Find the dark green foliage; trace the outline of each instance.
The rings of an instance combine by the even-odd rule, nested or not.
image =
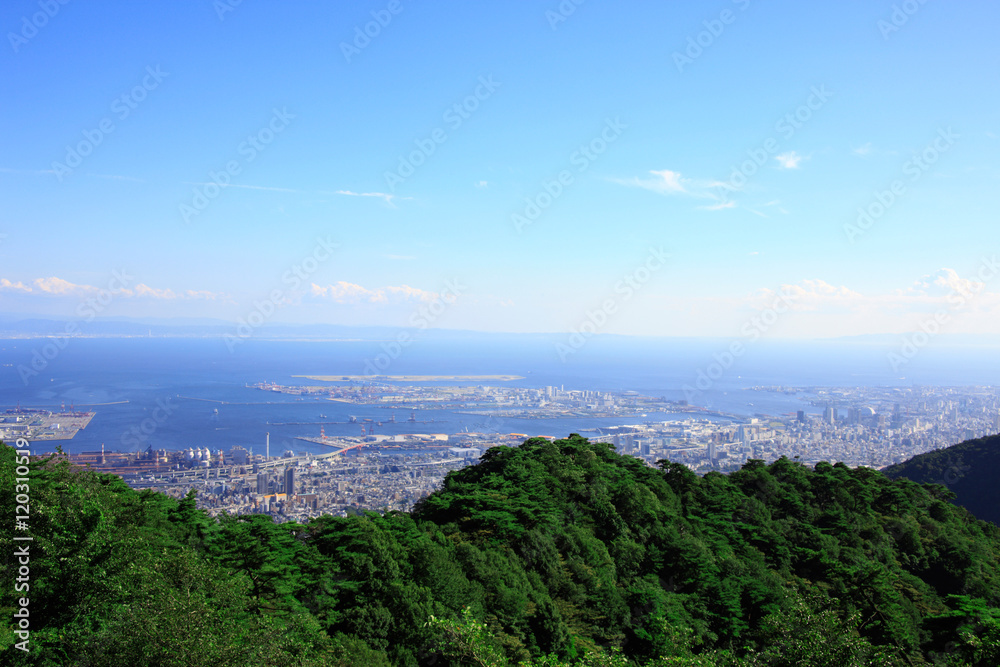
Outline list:
[[[494,664],[569,665],[975,665],[1000,663],[1000,530],[947,503],[942,489],[838,464],[808,468],[784,458],[770,465],[754,460],[729,477],[713,472],[701,478],[683,466],[663,461],[657,469],[574,435],[562,441],[531,439],[518,448],[491,448],[480,464],[449,474],[441,490],[425,499],[413,512],[326,517],[304,524],[275,524],[263,516],[227,517],[215,522],[194,508],[194,496],[176,502],[159,494],[134,492],[115,478],[69,468],[54,461],[32,464],[32,655],[6,650],[23,665],[433,665]],[[3,521],[12,522],[12,449],[1,448]],[[5,571],[12,569],[10,531],[3,539]],[[8,620],[15,604],[7,589],[0,603]]]
[[[1000,525],[1000,496],[997,492],[996,480],[1000,470],[1000,434],[959,443],[950,447],[919,455],[905,462],[886,469],[885,474],[893,479],[907,478],[921,484],[935,484],[945,486],[954,496],[953,501],[969,510],[975,517]]]

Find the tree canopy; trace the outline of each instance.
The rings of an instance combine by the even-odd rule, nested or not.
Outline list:
[[[738,473],[698,476],[682,465],[662,460],[656,468],[575,435],[562,440],[529,439],[520,446],[490,448],[478,464],[449,474],[442,487],[409,512],[370,513],[278,525],[260,514],[212,520],[195,507],[194,495],[178,501],[157,493],[133,491],[116,477],[70,467],[56,458],[31,463],[31,590],[24,595],[5,585],[0,607],[6,621],[0,632],[8,665],[540,665],[1000,665],[1000,529],[948,502],[952,496],[944,487],[891,479],[874,470],[822,463],[810,468],[785,458],[769,465],[751,459]],[[0,488],[4,525],[14,526],[14,451],[1,447]],[[30,598],[31,652],[15,650],[12,616],[21,594]],[[6,581],[17,568],[11,530],[1,538]]]

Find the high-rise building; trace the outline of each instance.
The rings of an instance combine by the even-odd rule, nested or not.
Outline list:
[[[294,468],[286,468],[284,475],[284,492],[289,496],[294,495],[295,476],[295,472]]]
[[[805,423],[806,420],[804,411],[803,410],[799,410],[798,412],[797,410],[797,421],[801,423]]]
[[[835,424],[837,415],[837,409],[831,406],[827,406],[824,410],[823,419],[824,422],[831,425]]]
[[[257,476],[257,495],[267,495],[268,489],[268,480],[266,474],[260,472]]]
[[[710,460],[714,462],[717,458],[717,447],[715,441],[710,441],[708,445],[708,455]]]

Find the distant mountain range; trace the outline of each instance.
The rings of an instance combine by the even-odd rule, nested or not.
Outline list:
[[[0,337],[49,336],[63,335],[68,331],[67,327],[77,335],[95,336],[208,337],[219,337],[227,335],[239,335],[237,331],[238,323],[208,318],[99,318],[88,322],[76,319],[21,318],[9,315],[0,315]],[[398,335],[401,327],[377,326],[355,326],[328,324],[275,324],[263,324],[253,329],[254,338],[263,338],[382,340]],[[471,333],[488,336],[493,334],[453,330],[433,329],[435,335],[467,335]]]
[[[945,486],[956,495],[954,502],[966,508],[977,518],[1000,525],[1000,496],[997,479],[1000,474],[1000,434],[963,442],[940,450],[919,455],[903,463],[887,468],[883,472],[892,479],[906,478],[919,483],[933,483]]]
[[[235,335],[238,323],[215,318],[143,318],[111,317],[97,318],[89,322],[76,318],[56,318],[0,313],[0,338],[35,336],[55,336],[65,334],[68,326],[79,335],[93,336],[216,337]],[[346,325],[334,324],[302,324],[266,323],[254,329],[254,338],[382,340],[397,336],[401,330],[418,329],[409,327]],[[522,340],[564,338],[568,332],[531,333],[490,332],[456,329],[430,328],[420,334],[444,337],[480,337],[488,339],[500,336]],[[805,340],[799,341],[827,345],[894,348],[905,334],[876,334]],[[942,347],[1000,347],[1000,336],[973,334],[940,334],[935,337],[935,345]],[[703,343],[714,337],[634,336],[599,333],[602,339],[643,340],[667,340]],[[719,340],[731,340],[719,336]]]

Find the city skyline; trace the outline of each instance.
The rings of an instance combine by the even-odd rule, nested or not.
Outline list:
[[[587,2],[425,6],[398,0],[342,8],[302,2],[271,7],[221,0],[181,6],[142,6],[123,13],[107,3],[16,2],[0,10],[4,41],[0,77],[5,83],[0,190],[7,205],[0,219],[0,312],[17,317],[134,317],[247,319],[254,313],[269,323],[316,323],[517,332],[572,332],[589,322],[597,334],[741,337],[755,317],[775,315],[760,336],[809,338],[909,332],[1000,334],[1000,286],[989,197],[997,182],[998,127],[994,4],[860,3],[812,7],[741,0],[692,7],[643,2],[626,7]]]

